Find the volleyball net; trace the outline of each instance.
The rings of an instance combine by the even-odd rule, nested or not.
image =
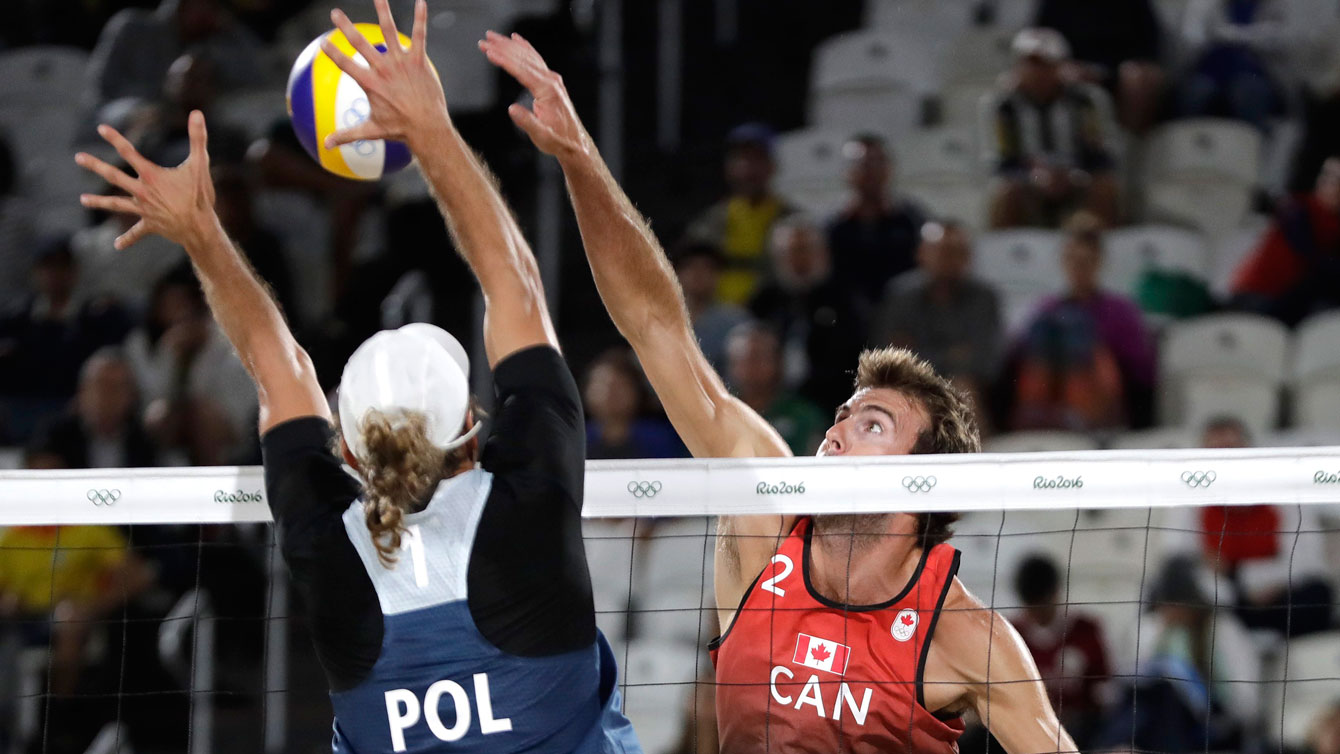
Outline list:
[[[587,464],[584,534],[600,625],[619,658],[625,708],[649,753],[715,751],[712,669],[704,647],[720,630],[713,590],[717,516],[960,512],[951,544],[962,552],[958,577],[977,598],[1018,625],[1062,719],[1086,748],[1171,749],[1167,736],[1196,733],[1180,750],[1302,750],[1340,700],[1340,641],[1333,597],[1340,565],[1340,447],[1283,449],[1114,451],[843,458],[594,461]],[[299,606],[291,600],[259,467],[0,472],[0,617],[0,678],[0,752],[294,751],[320,749],[329,736],[330,709]],[[970,721],[963,751],[1001,750]],[[1157,713],[1176,708],[1192,715],[1175,726]],[[795,692],[772,688],[771,699],[797,704]],[[834,700],[807,700],[817,710],[835,713]]]

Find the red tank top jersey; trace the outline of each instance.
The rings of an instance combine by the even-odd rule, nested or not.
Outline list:
[[[916,571],[901,593],[885,603],[865,606],[842,605],[822,597],[812,588],[809,576],[811,521],[802,517],[746,594],[729,629],[709,645],[716,672],[716,705],[722,754],[742,754],[754,752],[879,753],[955,754],[964,727],[961,718],[941,719],[925,709],[922,682],[928,649],[942,605],[958,568],[959,553],[946,543],[924,550]]]

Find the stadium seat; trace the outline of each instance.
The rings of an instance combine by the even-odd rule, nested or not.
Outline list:
[[[624,711],[636,730],[643,748],[649,753],[668,751],[678,740],[684,724],[684,712],[698,676],[711,667],[707,655],[692,644],[652,640],[639,640],[629,643],[625,657],[619,657],[624,699]]]
[[[23,449],[19,447],[0,447],[0,470],[13,470],[21,468],[23,464]]]
[[[1196,447],[1195,434],[1180,427],[1164,427],[1160,428],[1127,432],[1116,436],[1108,444],[1109,449],[1116,450],[1179,449]]]
[[[986,441],[983,448],[984,452],[998,452],[1002,453],[1093,450],[1098,449],[1098,442],[1088,435],[1076,432],[1042,430],[1038,431],[1017,432],[996,436]]]
[[[71,47],[55,46],[20,47],[0,54],[0,101],[9,104],[26,104],[50,107],[57,104],[74,109],[81,98],[88,66],[88,52]]]
[[[1270,225],[1270,216],[1250,214],[1240,220],[1236,227],[1224,229],[1215,237],[1211,239],[1211,289],[1214,294],[1222,298],[1227,298],[1231,293],[1233,278],[1245,258],[1254,251]]]
[[[1293,426],[1309,429],[1331,429],[1340,428],[1340,373],[1306,379],[1295,385],[1293,395],[1292,420]]]
[[[1141,275],[1147,270],[1173,271],[1182,273],[1206,283],[1209,276],[1209,256],[1203,236],[1198,232],[1181,228],[1161,226],[1139,226],[1115,230],[1106,236],[1101,275],[1103,284],[1106,288],[1129,295],[1134,294]]]
[[[1145,173],[1148,179],[1169,179],[1198,182],[1228,182],[1250,187],[1258,181],[1260,166],[1261,134],[1255,128],[1241,121],[1209,118],[1199,118],[1175,121],[1159,128],[1150,137]]]
[[[634,526],[645,529],[648,522],[635,519],[584,519],[582,523],[583,537],[592,584],[598,626],[612,643],[621,642],[627,634],[627,612],[630,602],[635,542]]]
[[[949,125],[976,126],[983,97],[996,90],[998,79],[1013,65],[1010,49],[1012,33],[996,27],[981,27],[968,30],[958,35],[946,48],[941,60],[944,82],[940,97],[942,122]]]
[[[980,173],[973,130],[961,128],[936,128],[917,132],[896,145],[896,174],[900,183],[904,181],[917,181],[930,182],[965,178],[976,179],[980,184]]]
[[[1256,443],[1261,447],[1317,447],[1340,446],[1340,426],[1328,427],[1296,427],[1269,433]]]
[[[1263,436],[1279,425],[1281,396],[1278,382],[1250,375],[1221,374],[1187,376],[1171,381],[1175,394],[1171,401],[1175,414],[1162,416],[1164,423],[1178,423],[1190,431],[1200,431],[1210,420],[1223,416],[1232,416],[1240,420],[1254,437]]]
[[[716,617],[714,612],[713,563],[715,552],[715,520],[703,517],[661,519],[652,528],[648,537],[639,543],[632,595],[634,613],[632,629],[636,637],[679,640],[702,645],[716,635]]]
[[[865,27],[871,30],[904,34],[912,39],[935,40],[951,39],[968,28],[972,22],[976,4],[967,0],[869,0],[865,4]]]
[[[253,139],[265,136],[276,121],[286,116],[285,101],[272,89],[261,88],[234,92],[220,96],[218,103],[214,111],[218,113],[221,120]]]
[[[900,192],[916,201],[936,218],[957,220],[973,231],[981,230],[986,224],[987,197],[981,179],[963,177],[950,180],[936,181],[898,181]]]
[[[1224,182],[1153,178],[1145,184],[1147,216],[1151,221],[1160,221],[1183,225],[1200,230],[1212,238],[1222,238],[1233,233],[1248,216],[1251,203],[1251,187],[1229,181]]]
[[[1303,750],[1311,726],[1321,712],[1340,698],[1340,631],[1296,638],[1279,645],[1276,654],[1267,665],[1265,673],[1264,714],[1267,736],[1273,741],[1281,743],[1287,750]]]
[[[1293,380],[1301,380],[1327,373],[1340,379],[1340,311],[1328,311],[1316,314],[1299,323],[1295,331],[1293,345],[1293,356],[1290,375]]]
[[[776,148],[777,171],[774,186],[779,194],[806,210],[822,216],[843,203],[848,192],[844,179],[845,167],[842,149],[850,134],[843,130],[830,128],[807,128],[781,134],[778,138]]]
[[[1001,296],[1005,326],[1009,332],[1017,330],[1033,312],[1039,300],[1046,295],[1060,290],[1065,285],[1060,260],[1062,235],[1056,231],[1040,230],[1010,230],[983,234],[977,241],[973,259],[975,274],[995,286]]]
[[[1164,377],[1176,378],[1191,373],[1221,373],[1258,377],[1279,383],[1284,380],[1290,338],[1288,329],[1276,320],[1253,314],[1228,313],[1209,315],[1177,323],[1169,327],[1160,349],[1160,369]]]
[[[893,35],[859,31],[839,35],[823,42],[815,50],[810,86],[809,120],[812,125],[839,127],[847,132],[874,131],[894,140],[916,129],[921,124],[923,99],[938,86],[931,57]]]

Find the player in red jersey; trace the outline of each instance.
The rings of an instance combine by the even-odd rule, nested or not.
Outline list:
[[[715,565],[716,597],[723,635],[715,644],[720,740],[723,752],[955,752],[963,712],[975,711],[1010,754],[1075,751],[1074,743],[1058,722],[1027,649],[1008,621],[973,597],[954,576],[958,555],[947,543],[952,513],[805,517],[779,516],[731,517],[720,520]],[[479,44],[490,60],[518,79],[534,96],[533,110],[514,103],[508,113],[542,151],[559,158],[599,292],[616,325],[635,349],[675,428],[696,457],[789,456],[789,448],[761,416],[730,395],[699,349],[675,277],[654,235],[609,173],[558,77],[523,38],[491,33]],[[819,452],[825,455],[866,455],[977,451],[980,444],[972,413],[962,396],[906,350],[886,349],[862,354],[855,393],[840,408]]]

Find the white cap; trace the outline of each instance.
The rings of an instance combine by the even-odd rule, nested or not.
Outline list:
[[[465,443],[478,432],[481,425],[477,422],[466,434],[462,431],[469,405],[469,360],[464,348],[453,336],[440,328],[424,323],[413,323],[394,330],[381,331],[362,343],[345,365],[340,386],[338,404],[341,430],[345,441],[355,458],[362,458],[366,450],[362,437],[363,421],[369,410],[378,410],[396,421],[407,412],[417,412],[426,416],[429,441],[442,450],[451,450]]]
[[[1059,63],[1068,60],[1070,56],[1070,47],[1063,35],[1051,28],[1025,28],[1015,36],[1012,43],[1012,51],[1017,58],[1038,57],[1053,63]]]

